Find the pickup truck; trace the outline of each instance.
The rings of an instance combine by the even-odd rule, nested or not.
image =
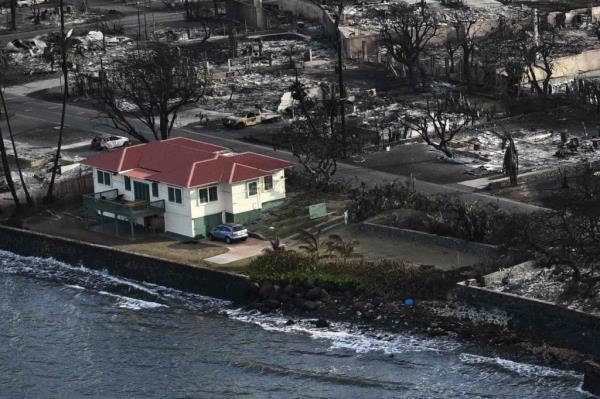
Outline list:
[[[244,111],[239,114],[230,116],[223,119],[223,124],[228,127],[232,127],[237,129],[241,129],[246,127],[264,123],[274,122],[281,119],[280,115],[275,113],[262,111]]]

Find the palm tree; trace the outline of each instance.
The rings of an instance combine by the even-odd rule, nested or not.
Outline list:
[[[303,230],[301,231],[299,239],[303,244],[298,246],[298,248],[306,252],[316,260],[317,260],[329,257],[331,255],[325,252],[326,245],[320,238],[322,229],[318,229],[316,232],[312,233],[308,230]]]
[[[361,244],[358,240],[352,239],[346,240],[337,234],[333,234],[329,236],[329,239],[326,243],[330,253],[335,254],[341,258],[344,265],[347,264],[348,259],[357,258],[361,258],[363,254],[356,252],[356,248]]]

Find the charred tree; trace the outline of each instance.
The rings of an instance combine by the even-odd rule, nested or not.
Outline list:
[[[101,87],[96,96],[100,109],[111,121],[113,127],[142,142],[148,141],[143,132],[144,127],[149,129],[155,140],[163,140],[169,138],[179,112],[185,106],[198,102],[203,96],[209,80],[208,72],[204,66],[199,67],[197,61],[181,54],[179,50],[160,43],[154,43],[147,48],[136,52],[123,60],[116,62],[102,73]]]

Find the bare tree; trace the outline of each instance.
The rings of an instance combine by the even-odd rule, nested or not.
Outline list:
[[[339,141],[339,136],[336,132],[339,126],[336,122],[337,101],[333,89],[329,100],[326,89],[321,100],[311,110],[306,100],[307,95],[304,87],[297,79],[291,88],[293,99],[299,103],[303,117],[297,119],[283,132],[282,139],[284,145],[288,146],[293,154],[311,177],[314,184],[318,186],[328,183],[337,170],[337,160],[342,154]]]
[[[415,4],[409,4],[405,2],[391,4],[386,10],[376,10],[375,15],[380,25],[381,42],[386,49],[389,56],[398,63],[406,66],[409,83],[415,89],[418,81],[425,77],[425,73],[420,62],[420,58],[424,50],[435,35],[438,28],[438,21],[437,17],[424,0]]]
[[[457,16],[454,24],[458,40],[462,53],[462,77],[470,86],[472,78],[472,69],[474,54],[477,42],[476,41],[476,35],[478,30],[477,19],[473,14],[468,14],[461,16]]]
[[[426,106],[422,113],[415,115],[406,114],[399,122],[407,129],[417,132],[426,143],[434,148],[443,152],[447,157],[451,158],[454,156],[449,146],[454,139],[469,123],[473,123],[478,114],[477,110],[464,97],[448,94],[442,98],[428,98],[426,102]]]
[[[551,94],[550,83],[553,74],[554,66],[554,61],[558,53],[557,35],[555,31],[548,31],[540,32],[537,38],[525,31],[517,32],[517,45],[526,68],[526,77],[532,88],[535,93],[541,96],[547,96]]]
[[[449,68],[447,71],[448,75],[449,75],[455,72],[455,56],[456,52],[460,49],[460,43],[458,39],[458,34],[452,35],[447,36],[444,42],[444,48],[448,57],[449,64]]]
[[[96,94],[101,111],[109,117],[114,128],[120,130],[142,142],[148,141],[137,121],[150,130],[156,140],[163,140],[169,137],[180,110],[185,106],[196,103],[203,97],[209,78],[208,69],[189,57],[181,55],[180,50],[161,43],[154,43],[147,48],[135,52],[123,60],[114,62],[113,66],[101,72],[101,88]]]

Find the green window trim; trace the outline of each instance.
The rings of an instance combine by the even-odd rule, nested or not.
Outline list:
[[[152,196],[155,197],[159,197],[158,183],[156,182],[152,182],[151,185]]]
[[[125,190],[127,191],[131,191],[131,178],[127,176],[124,177],[124,182]]]
[[[181,189],[179,188],[172,187],[168,187],[168,198],[169,202],[177,203],[178,204],[182,204],[182,196]]]

